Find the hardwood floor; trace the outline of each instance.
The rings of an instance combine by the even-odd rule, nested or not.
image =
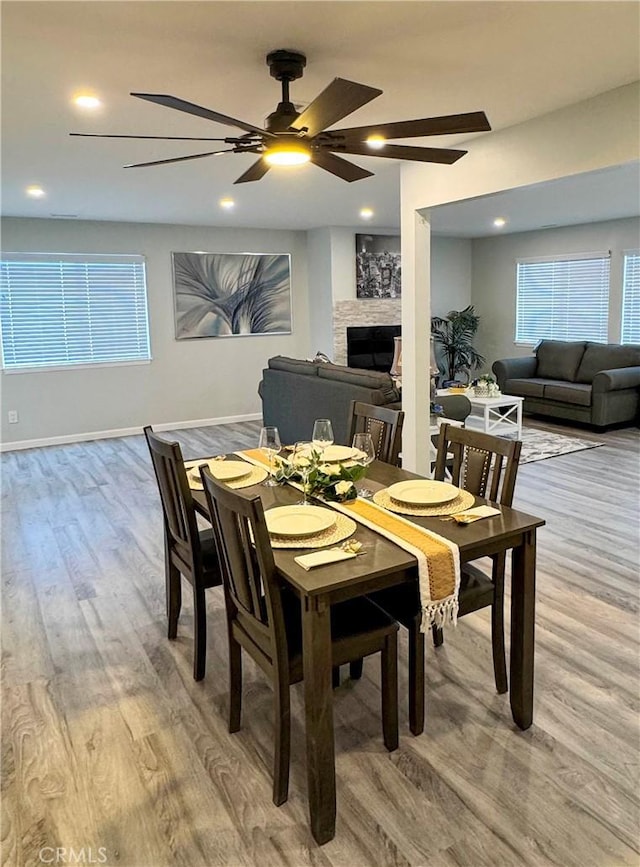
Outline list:
[[[375,865],[608,867],[639,864],[638,686],[639,444],[637,428],[597,434],[528,420],[528,424],[605,442],[604,446],[520,467],[514,506],[547,519],[539,537],[535,724],[523,734],[511,722],[508,699],[494,692],[488,610],[464,617],[439,650],[427,652],[427,719],[425,733],[416,739],[409,733],[406,706],[406,633],[400,631],[400,749],[388,755],[380,739],[378,665],[368,661],[361,681],[344,683],[335,693],[338,814],[336,839],[319,848],[308,831],[301,686],[292,687],[292,766],[289,802],[277,809],[271,802],[272,711],[269,683],[245,656],[245,718],[239,734],[227,733],[227,656],[222,591],[208,590],[209,645],[205,680],[192,680],[192,610],[187,592],[176,642],[166,640],[160,504],[143,436],[7,453],[2,456],[2,809],[2,865],[76,863],[81,849],[84,861],[125,867],[275,865],[355,867]],[[258,422],[176,432],[187,459],[256,444]]]

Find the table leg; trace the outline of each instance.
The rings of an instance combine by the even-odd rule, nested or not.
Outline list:
[[[314,838],[320,845],[334,838],[336,811],[335,760],[333,724],[333,699],[331,683],[331,641],[330,606],[317,598],[306,597],[302,601],[304,686],[306,727],[308,793],[311,829]]]
[[[522,545],[513,549],[512,562],[511,637],[510,660],[510,702],[514,721],[523,731],[532,725],[533,717],[535,617],[535,574],[536,552],[536,532],[533,530],[525,533]]]
[[[522,423],[523,405],[523,401],[518,401],[517,406],[517,435],[518,439],[522,439]]]

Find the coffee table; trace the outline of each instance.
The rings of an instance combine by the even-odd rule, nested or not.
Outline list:
[[[509,395],[500,395],[496,397],[478,397],[470,393],[466,394],[472,405],[472,411],[466,420],[466,426],[483,430],[485,433],[501,435],[515,432],[519,440],[522,435],[522,412],[524,397]]]

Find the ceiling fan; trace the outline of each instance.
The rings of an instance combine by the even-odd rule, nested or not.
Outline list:
[[[389,144],[388,140],[424,136],[481,132],[491,130],[484,111],[339,129],[325,129],[382,94],[382,90],[337,77],[300,113],[289,99],[289,83],[303,76],[306,56],[298,52],[281,49],[269,53],[266,59],[271,75],[282,83],[282,98],[275,111],[267,117],[265,129],[170,95],[141,93],[131,93],[134,97],[243,130],[243,135],[220,138],[70,133],[71,136],[189,141],[219,141],[228,144],[231,148],[124,166],[130,168],[159,165],[232,153],[251,153],[260,156],[234,183],[243,183],[260,180],[273,165],[292,165],[310,162],[348,182],[359,180],[374,174],[342,157],[347,154],[446,164],[452,164],[468,151],[462,150]]]

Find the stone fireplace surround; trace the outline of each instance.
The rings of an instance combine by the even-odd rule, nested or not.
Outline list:
[[[334,305],[333,312],[333,360],[336,364],[347,365],[347,327],[379,325],[401,325],[401,299],[358,299],[352,300],[337,301]]]

